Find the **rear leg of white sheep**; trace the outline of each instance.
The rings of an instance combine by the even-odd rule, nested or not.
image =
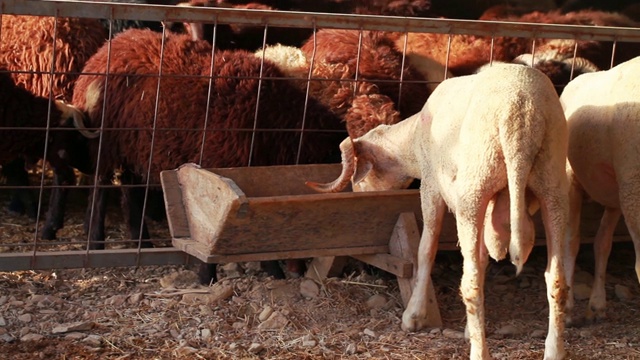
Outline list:
[[[432,268],[437,250],[438,242],[443,219],[446,209],[444,201],[438,192],[421,189],[421,196],[424,225],[417,256],[417,273],[416,280],[411,297],[403,314],[402,323],[402,329],[406,331],[416,331],[425,327],[428,317],[428,291]]]
[[[549,307],[549,324],[545,347],[544,360],[558,360],[565,358],[564,341],[564,314],[568,293],[564,267],[567,245],[565,234],[569,213],[568,184],[564,178],[555,181],[547,175],[556,173],[552,167],[543,166],[542,170],[539,163],[534,170],[530,183],[530,188],[540,202],[546,237],[548,260],[545,272],[545,279],[547,287],[547,296]]]
[[[467,322],[466,330],[470,341],[470,359],[491,359],[486,341],[484,299],[484,292],[485,274],[488,263],[488,252],[483,240],[483,227],[487,205],[490,199],[477,196],[478,191],[464,189],[468,192],[460,198],[457,204],[456,215],[456,221],[459,245],[463,256],[463,273],[461,283],[461,295],[466,308]]]
[[[626,182],[620,184],[620,192],[621,210],[624,215],[625,221],[633,242],[635,250],[635,269],[638,280],[640,281],[640,183],[634,180],[639,178],[640,173],[632,169],[630,174],[620,174],[620,179],[635,179]]]
[[[568,289],[568,293],[565,308],[565,324],[570,325],[574,324],[573,313],[574,303],[575,303],[573,290],[574,282],[575,263],[577,255],[579,251],[581,241],[580,224],[582,202],[584,193],[580,185],[574,177],[572,171],[568,170],[570,184],[569,199],[569,218],[568,225],[566,229],[565,242],[566,246],[564,250],[564,256],[565,276]]]
[[[614,232],[621,215],[621,209],[606,207],[603,214],[598,230],[594,239],[594,247],[595,267],[594,280],[593,284],[586,316],[587,320],[592,321],[597,321],[606,318],[606,293],[605,288],[606,274],[606,270],[611,250]]]

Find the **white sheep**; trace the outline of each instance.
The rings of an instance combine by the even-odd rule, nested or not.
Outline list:
[[[522,65],[496,63],[476,74],[446,80],[438,86],[419,113],[394,125],[381,125],[358,139],[347,139],[341,143],[343,171],[339,178],[330,184],[307,183],[311,187],[324,192],[338,191],[352,180],[360,190],[383,190],[401,188],[414,178],[421,178],[421,195],[424,229],[419,247],[416,286],[402,318],[402,328],[413,332],[424,327],[427,316],[427,290],[443,217],[448,206],[456,217],[459,241],[464,260],[461,294],[467,309],[467,324],[471,345],[471,359],[490,359],[485,339],[484,318],[484,275],[489,256],[497,260],[504,259],[507,250],[519,273],[533,248],[534,228],[527,206],[539,202],[548,239],[549,261],[545,274],[549,307],[549,330],[545,345],[545,359],[560,359],[565,355],[563,343],[564,316],[563,311],[567,295],[562,254],[564,250],[563,242],[568,214],[568,181],[565,171],[567,144],[566,122],[553,84],[541,71]]]
[[[568,158],[570,165],[569,174],[571,178],[570,208],[571,218],[567,236],[571,239],[571,261],[567,263],[567,282],[571,284],[575,259],[580,243],[579,225],[582,199],[585,194],[605,207],[599,229],[594,239],[595,269],[594,281],[587,311],[587,319],[594,320],[604,318],[606,305],[605,281],[607,261],[611,250],[613,233],[622,213],[634,243],[636,255],[635,270],[640,280],[640,151],[638,147],[640,140],[640,81],[635,76],[640,70],[640,57],[636,57],[609,70],[583,74],[577,77],[567,85],[560,99],[568,122],[569,136]],[[567,315],[573,306],[573,297],[569,296]]]

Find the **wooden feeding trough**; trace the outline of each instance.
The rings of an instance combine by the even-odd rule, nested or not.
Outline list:
[[[418,190],[403,190],[365,193],[348,191],[332,194],[318,194],[304,184],[306,180],[330,181],[338,177],[341,170],[340,164],[203,169],[194,164],[186,164],[175,170],[161,172],[161,177],[173,246],[207,263],[221,263],[245,261],[261,261],[279,259],[313,258],[306,276],[318,279],[328,276],[340,266],[345,256],[353,257],[396,275],[405,306],[409,299],[417,263],[415,259],[419,242],[420,199]],[[434,326],[440,326],[441,322],[433,287],[430,296],[433,305],[430,322]]]

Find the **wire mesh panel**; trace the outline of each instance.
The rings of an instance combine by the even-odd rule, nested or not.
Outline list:
[[[117,266],[187,262],[190,258],[170,246],[158,173],[190,162],[206,167],[233,167],[340,162],[338,144],[347,136],[358,137],[379,124],[393,124],[419,111],[438,83],[448,77],[467,75],[494,61],[519,62],[539,68],[551,78],[560,93],[567,81],[583,72],[605,69],[639,55],[640,28],[627,17],[589,11],[570,16],[558,13],[505,13],[496,8],[484,13],[480,21],[273,10],[265,6],[206,7],[202,2],[188,6],[123,4],[90,2],[1,0],[0,126],[2,179],[0,237],[0,270],[59,267]]]

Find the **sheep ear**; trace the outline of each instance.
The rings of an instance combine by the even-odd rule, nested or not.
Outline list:
[[[358,158],[356,161],[357,165],[356,166],[356,171],[354,175],[352,180],[354,185],[355,184],[356,184],[363,180],[366,177],[373,167],[373,165],[371,161],[365,158]]]
[[[352,179],[353,184],[356,184],[363,180],[373,168],[373,163],[365,147],[361,141],[354,141],[354,145],[356,157],[356,169]]]

